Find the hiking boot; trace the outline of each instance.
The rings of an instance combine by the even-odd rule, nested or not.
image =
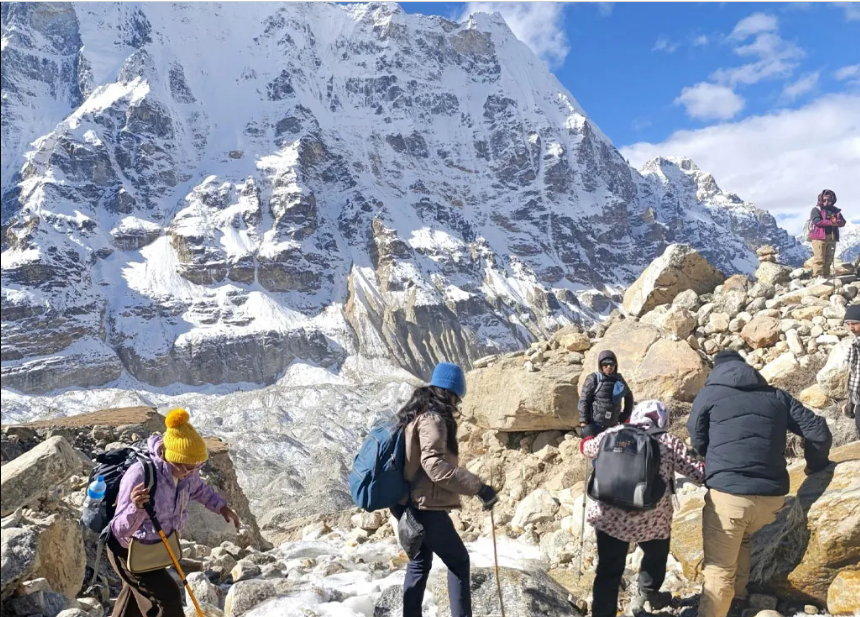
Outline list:
[[[733,598],[728,612],[727,617],[742,617],[745,610],[749,608],[749,603],[747,599]]]
[[[632,596],[628,608],[629,612],[635,617],[646,613],[645,607],[646,601],[650,606],[650,612],[658,611],[670,605],[672,600],[672,595],[668,592],[651,592],[647,593],[639,591]]]

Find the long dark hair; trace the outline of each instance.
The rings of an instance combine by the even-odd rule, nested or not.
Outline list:
[[[457,429],[457,424],[455,416],[456,409],[452,400],[453,394],[448,390],[434,386],[423,386],[415,389],[410,399],[397,413],[398,425],[403,429],[419,415],[423,413],[436,413],[445,421],[447,432],[447,447],[454,455],[458,454]]]

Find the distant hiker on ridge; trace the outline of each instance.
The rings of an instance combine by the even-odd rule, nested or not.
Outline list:
[[[617,356],[611,351],[607,350],[600,353],[598,359],[598,371],[589,375],[583,384],[578,405],[581,437],[593,437],[607,429],[627,421],[633,411],[634,401],[633,394],[623,377],[618,371]]]
[[[813,252],[812,270],[814,276],[823,276],[825,279],[830,276],[836,250],[836,244],[839,240],[839,228],[845,226],[846,222],[839,208],[835,206],[837,200],[835,192],[826,188],[818,197],[817,205],[812,209],[808,224],[808,239],[812,242]]]
[[[846,405],[846,415],[855,419],[858,434],[860,438],[860,304],[854,304],[847,307],[844,323],[854,335],[849,355],[848,401]]]
[[[392,513],[399,521],[408,507],[424,529],[424,538],[419,552],[407,565],[403,591],[403,617],[418,617],[422,616],[422,601],[435,553],[448,569],[448,591],[452,617],[472,617],[469,555],[447,511],[460,508],[460,495],[477,496],[487,511],[499,500],[493,488],[483,483],[479,477],[458,465],[457,423],[455,417],[457,407],[466,393],[465,376],[461,367],[450,363],[440,363],[435,368],[430,384],[416,389],[409,400],[398,412],[399,425],[405,429],[406,457],[404,474],[411,486],[410,494],[400,504],[391,507]]]
[[[747,604],[747,585],[750,573],[750,543],[752,534],[775,520],[777,512],[782,508],[790,486],[785,457],[787,430],[804,438],[804,451],[807,475],[824,469],[831,463],[828,459],[832,438],[825,419],[810,411],[788,393],[772,386],[736,352],[726,350],[716,354],[713,370],[695,399],[687,426],[693,448],[705,458],[705,485],[708,489],[703,512],[703,547],[704,585],[698,611],[698,617],[725,617],[729,613],[741,615]]]

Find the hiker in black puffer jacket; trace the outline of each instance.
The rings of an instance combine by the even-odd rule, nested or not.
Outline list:
[[[789,476],[786,468],[785,451],[788,431],[803,437],[807,475],[827,468],[832,437],[826,421],[806,408],[785,391],[773,387],[736,352],[724,350],[715,357],[713,370],[694,401],[692,412],[687,425],[693,448],[705,457],[705,484],[708,489],[703,516],[704,586],[698,613],[699,617],[726,617],[729,611],[740,613],[746,602],[750,563],[750,540],[753,533],[775,520],[776,514],[784,505],[784,496],[789,492]]]
[[[593,437],[606,429],[628,420],[634,407],[634,400],[632,392],[623,377],[618,371],[617,356],[611,351],[607,350],[600,353],[598,359],[598,372],[590,374],[585,380],[583,384],[578,407],[581,432],[581,437]]]

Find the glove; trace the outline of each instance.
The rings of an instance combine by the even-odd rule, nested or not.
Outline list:
[[[484,511],[488,511],[491,510],[498,500],[498,496],[495,490],[490,485],[483,485],[477,494],[477,496],[482,503]]]
[[[594,423],[590,423],[580,429],[580,434],[581,438],[592,438],[597,436],[600,432],[599,426]]]

